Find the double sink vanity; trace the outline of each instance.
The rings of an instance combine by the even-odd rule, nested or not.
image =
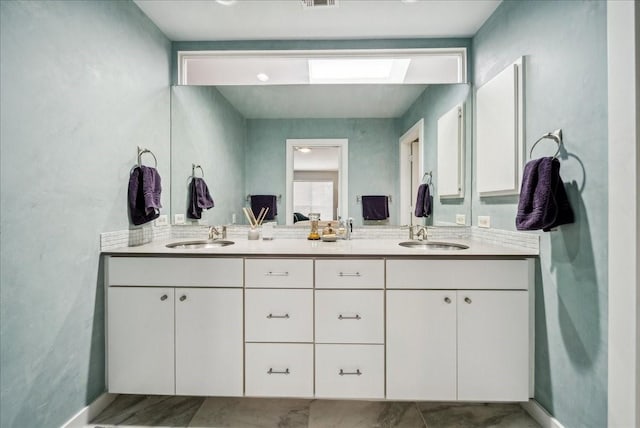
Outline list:
[[[145,394],[397,400],[526,401],[533,395],[533,305],[534,259],[538,251],[495,245],[473,240],[447,242],[447,246],[421,243],[400,245],[400,239],[358,239],[328,243],[294,239],[255,241],[232,239],[226,243],[157,242],[105,252],[107,307],[107,379],[109,392]]]

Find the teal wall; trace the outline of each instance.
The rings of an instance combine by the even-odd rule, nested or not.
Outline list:
[[[104,391],[104,302],[99,257],[101,231],[128,229],[127,186],[129,172],[136,159],[136,145],[147,147],[156,154],[163,180],[163,212],[169,212],[170,102],[170,42],[131,1],[0,1],[0,85],[3,91],[0,103],[0,256],[0,427],[58,427]]]
[[[202,212],[202,222],[210,225],[231,223],[233,213],[239,215],[238,219],[242,219],[241,207],[244,206],[245,164],[246,120],[220,93],[215,87],[183,86],[173,86],[171,93],[171,138],[172,144],[171,159],[172,201],[173,213],[183,213],[188,223],[193,221],[186,218],[188,199],[188,189],[193,163],[201,165],[205,175],[205,179],[215,204],[213,208]],[[200,176],[201,172],[197,170],[195,175]]]
[[[285,178],[286,174],[286,140],[293,138],[347,138],[349,146],[349,216],[354,218],[354,224],[362,225],[362,207],[356,200],[357,195],[376,194],[391,195],[393,201],[390,205],[390,224],[398,224],[398,172],[399,168],[398,147],[398,136],[393,119],[253,119],[247,121],[246,190],[248,194],[282,194],[282,200],[278,206],[278,224],[285,224],[286,200]]]
[[[402,117],[397,119],[398,135],[402,135],[421,119],[424,119],[424,149],[423,158],[425,172],[433,171],[431,193],[433,197],[433,214],[426,224],[455,223],[455,214],[465,214],[467,218],[467,224],[470,224],[471,190],[471,151],[472,117],[471,86],[467,84],[458,84],[456,85],[429,85]],[[464,198],[440,199],[438,194],[437,159],[437,122],[439,118],[458,104],[463,104],[464,114],[464,129],[465,159],[464,194]]]
[[[575,224],[560,227],[558,231],[540,234],[541,255],[537,269],[536,292],[536,399],[567,427],[604,427],[607,423],[607,209],[607,85],[606,2],[600,1],[504,1],[473,38],[473,82],[478,88],[520,56],[525,56],[525,131],[528,153],[532,144],[541,134],[562,127],[567,152],[561,156],[561,172],[576,218]],[[474,198],[472,209],[474,215],[490,215],[492,227],[513,230],[517,205],[517,197]],[[556,151],[552,143],[543,147],[536,147],[537,156],[551,155]]]

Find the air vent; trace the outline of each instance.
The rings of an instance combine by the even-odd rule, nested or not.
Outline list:
[[[337,7],[337,1],[339,0],[301,0],[304,9],[313,8],[320,8],[333,7]]]

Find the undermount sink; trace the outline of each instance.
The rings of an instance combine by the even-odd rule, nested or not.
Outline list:
[[[176,249],[198,249],[217,248],[232,245],[235,243],[233,241],[223,240],[198,240],[196,241],[185,241],[172,243],[166,245],[166,247]]]
[[[421,249],[444,250],[459,250],[468,249],[469,247],[465,245],[461,244],[443,242],[429,241],[417,241],[407,241],[399,243],[400,246],[411,248]]]

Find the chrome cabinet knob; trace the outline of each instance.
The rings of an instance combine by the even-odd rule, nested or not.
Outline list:
[[[444,300],[445,303],[449,304],[451,303],[451,299],[449,297],[445,297]]]
[[[472,302],[472,301],[469,297],[465,297],[464,301],[468,304],[471,304]]]
[[[168,299],[168,295],[165,294],[161,296],[160,300],[163,301],[167,300]]]
[[[187,298],[187,296],[186,295],[182,295],[179,300],[181,301],[185,301]]]

